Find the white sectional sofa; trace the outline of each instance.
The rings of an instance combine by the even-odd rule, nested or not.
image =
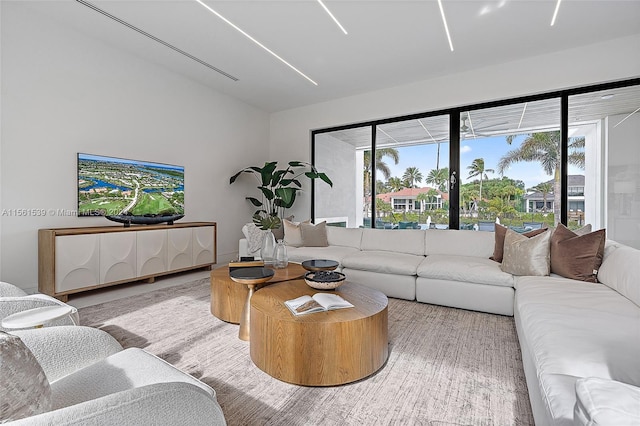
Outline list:
[[[312,259],[335,259],[349,280],[378,289],[390,297],[505,315],[514,315],[533,412],[536,425],[640,425],[640,251],[608,240],[597,284],[554,276],[515,276],[501,271],[500,264],[488,258],[494,253],[495,237],[493,232],[454,230],[403,230],[351,229],[327,227],[327,247],[288,247],[289,260],[296,262]],[[246,255],[246,242],[240,241],[241,254]]]

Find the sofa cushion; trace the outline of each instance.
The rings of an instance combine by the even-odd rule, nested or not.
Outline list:
[[[640,307],[640,250],[625,246],[621,246],[611,252],[605,258],[598,272],[598,281],[611,288],[636,304]]]
[[[574,410],[574,424],[579,425],[640,425],[640,388],[638,387],[615,381],[592,377],[578,379],[575,384],[576,402]]]
[[[103,360],[75,372],[51,383],[54,410],[98,398],[115,393],[152,384],[170,382],[186,382],[197,386],[212,396],[216,396],[214,390],[202,382],[179,370],[163,360],[139,348],[129,348],[110,356]]]
[[[493,255],[489,258],[495,261],[501,263],[503,259],[504,242],[508,227],[497,224],[495,226],[494,238],[495,237],[494,248]],[[532,237],[546,231],[547,227],[544,228],[536,229],[520,234],[527,237]]]
[[[425,231],[419,230],[403,230],[403,232],[394,232],[394,230],[387,230],[366,228],[363,229],[361,249],[369,251],[384,251],[422,256],[425,254]]]
[[[499,264],[487,258],[470,256],[442,255],[434,254],[426,257],[417,268],[417,275],[420,277],[491,285],[512,287],[514,283],[513,275],[501,271]]]
[[[467,256],[484,257],[488,259],[493,254],[494,244],[494,235],[490,232],[481,232],[469,230],[430,230],[425,230],[425,252],[426,256],[435,254]]]
[[[0,331],[0,423],[12,421],[46,412],[51,409],[51,389],[44,371],[32,353],[25,345],[19,337]]]
[[[360,250],[350,247],[331,246],[327,247],[287,247],[289,261],[294,262],[302,262],[306,260],[319,259],[327,259],[337,261],[342,265],[342,259],[347,256],[356,253],[360,253]]]
[[[526,275],[531,276],[547,276],[550,272],[550,261],[549,242],[551,233],[546,231],[534,236],[529,237],[519,234],[509,228],[506,232],[504,243],[503,258],[501,266],[502,271],[515,275],[520,276]]]
[[[358,249],[360,249],[363,231],[363,228],[347,228],[331,226],[327,226],[327,238],[330,246],[339,246],[352,247]]]
[[[555,273],[564,277],[589,282],[597,282],[597,274],[603,260],[604,250],[606,238],[606,231],[603,229],[583,235],[578,235],[561,224],[558,225],[553,232],[550,245],[551,257],[551,272]]]
[[[410,275],[416,275],[418,265],[424,260],[424,256],[410,254],[385,251],[373,251],[362,251],[343,257],[342,264],[344,268],[348,268],[389,274]],[[379,232],[392,234],[395,232],[382,230]],[[407,233],[408,231],[401,233]]]

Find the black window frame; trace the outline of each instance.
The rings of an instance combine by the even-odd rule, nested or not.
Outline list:
[[[375,158],[376,140],[376,126],[402,121],[413,120],[442,115],[448,115],[450,132],[449,136],[449,171],[451,177],[455,172],[456,184],[449,189],[449,229],[459,229],[460,135],[460,129],[459,125],[461,112],[472,110],[498,107],[520,103],[531,102],[556,98],[560,100],[561,107],[560,111],[561,153],[561,224],[568,225],[568,159],[569,97],[576,95],[640,85],[640,78],[633,78],[624,80],[594,84],[590,85],[492,101],[478,103],[431,111],[362,122],[351,124],[311,130],[310,134],[311,150],[311,163],[315,165],[315,137],[319,134],[371,126],[371,159]],[[311,219],[315,222],[315,182],[311,181]],[[376,169],[371,167],[371,198],[375,201],[376,193]],[[376,209],[372,205],[371,226],[375,229],[376,217]]]

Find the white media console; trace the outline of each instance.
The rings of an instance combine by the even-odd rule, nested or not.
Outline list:
[[[38,233],[38,250],[39,258],[38,285],[39,291],[65,301],[70,294],[113,285],[141,280],[151,282],[158,276],[200,268],[210,268],[216,261],[216,222],[186,222],[169,225],[148,225],[125,227],[112,226],[100,227],[40,229]]]

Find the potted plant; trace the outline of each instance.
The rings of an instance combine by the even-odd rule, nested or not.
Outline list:
[[[296,199],[297,192],[301,190],[302,186],[299,178],[304,176],[312,180],[318,178],[332,186],[332,182],[326,174],[319,172],[312,164],[299,161],[290,161],[285,169],[277,169],[278,161],[264,163],[264,167],[251,166],[239,171],[230,178],[230,184],[233,184],[242,173],[253,174],[259,183],[257,187],[262,195],[261,199],[249,196],[245,198],[258,208],[253,215],[252,219],[256,226],[263,230],[275,229],[281,227],[284,210],[292,207]]]

